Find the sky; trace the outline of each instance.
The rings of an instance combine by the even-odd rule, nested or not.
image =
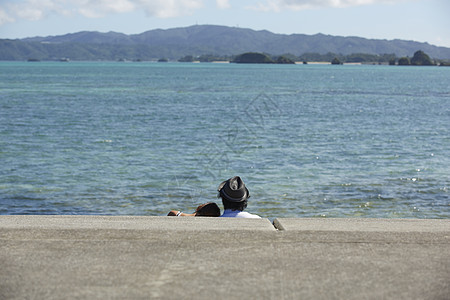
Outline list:
[[[137,34],[154,29],[165,29],[195,25],[221,25],[259,30],[268,30],[274,33],[287,34],[314,34],[321,33],[330,35],[359,37],[390,40],[395,39],[412,40],[450,48],[450,0],[444,0],[0,0],[0,38],[12,39],[39,36],[60,35],[82,31],[117,32],[128,34]]]

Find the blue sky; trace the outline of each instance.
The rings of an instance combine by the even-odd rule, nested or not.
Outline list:
[[[314,34],[319,33],[343,36],[355,36],[380,39],[399,39],[420,41],[440,46],[450,47],[450,0],[239,0],[83,0],[0,0],[0,38],[19,38],[39,36],[59,35],[81,31],[98,31],[103,32],[114,31],[129,34],[134,34],[157,28],[163,29],[201,24],[208,24],[234,26],[259,30],[265,29],[277,33],[289,34],[293,33]]]

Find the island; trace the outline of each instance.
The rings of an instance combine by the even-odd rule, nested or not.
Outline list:
[[[420,50],[416,51],[411,59],[408,58],[410,57],[401,57],[398,62],[398,65],[404,65],[425,66],[431,66],[436,65],[426,53]]]
[[[280,56],[275,59],[275,60],[266,54],[262,53],[254,52],[247,52],[236,56],[236,58],[231,62],[238,63],[260,64],[295,64],[295,61],[294,61],[289,58],[284,56]]]

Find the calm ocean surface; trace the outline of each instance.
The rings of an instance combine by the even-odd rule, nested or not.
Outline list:
[[[0,214],[97,214],[120,215],[166,215],[171,208],[191,212],[200,202],[218,201],[216,189],[221,181],[235,175],[242,176],[250,191],[248,211],[266,217],[370,217],[401,218],[450,218],[449,186],[450,182],[450,68],[437,67],[290,65],[184,64],[180,63],[0,62]]]

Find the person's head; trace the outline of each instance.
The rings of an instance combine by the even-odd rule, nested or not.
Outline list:
[[[224,208],[225,209],[237,210],[242,211],[247,207],[247,201],[250,196],[249,192],[241,178],[239,176],[235,176],[221,183],[218,188],[218,193],[219,191],[218,197],[221,197]]]
[[[220,209],[216,203],[210,202],[208,203],[202,204],[198,206],[194,214],[195,216],[214,217],[219,217],[220,215]]]

